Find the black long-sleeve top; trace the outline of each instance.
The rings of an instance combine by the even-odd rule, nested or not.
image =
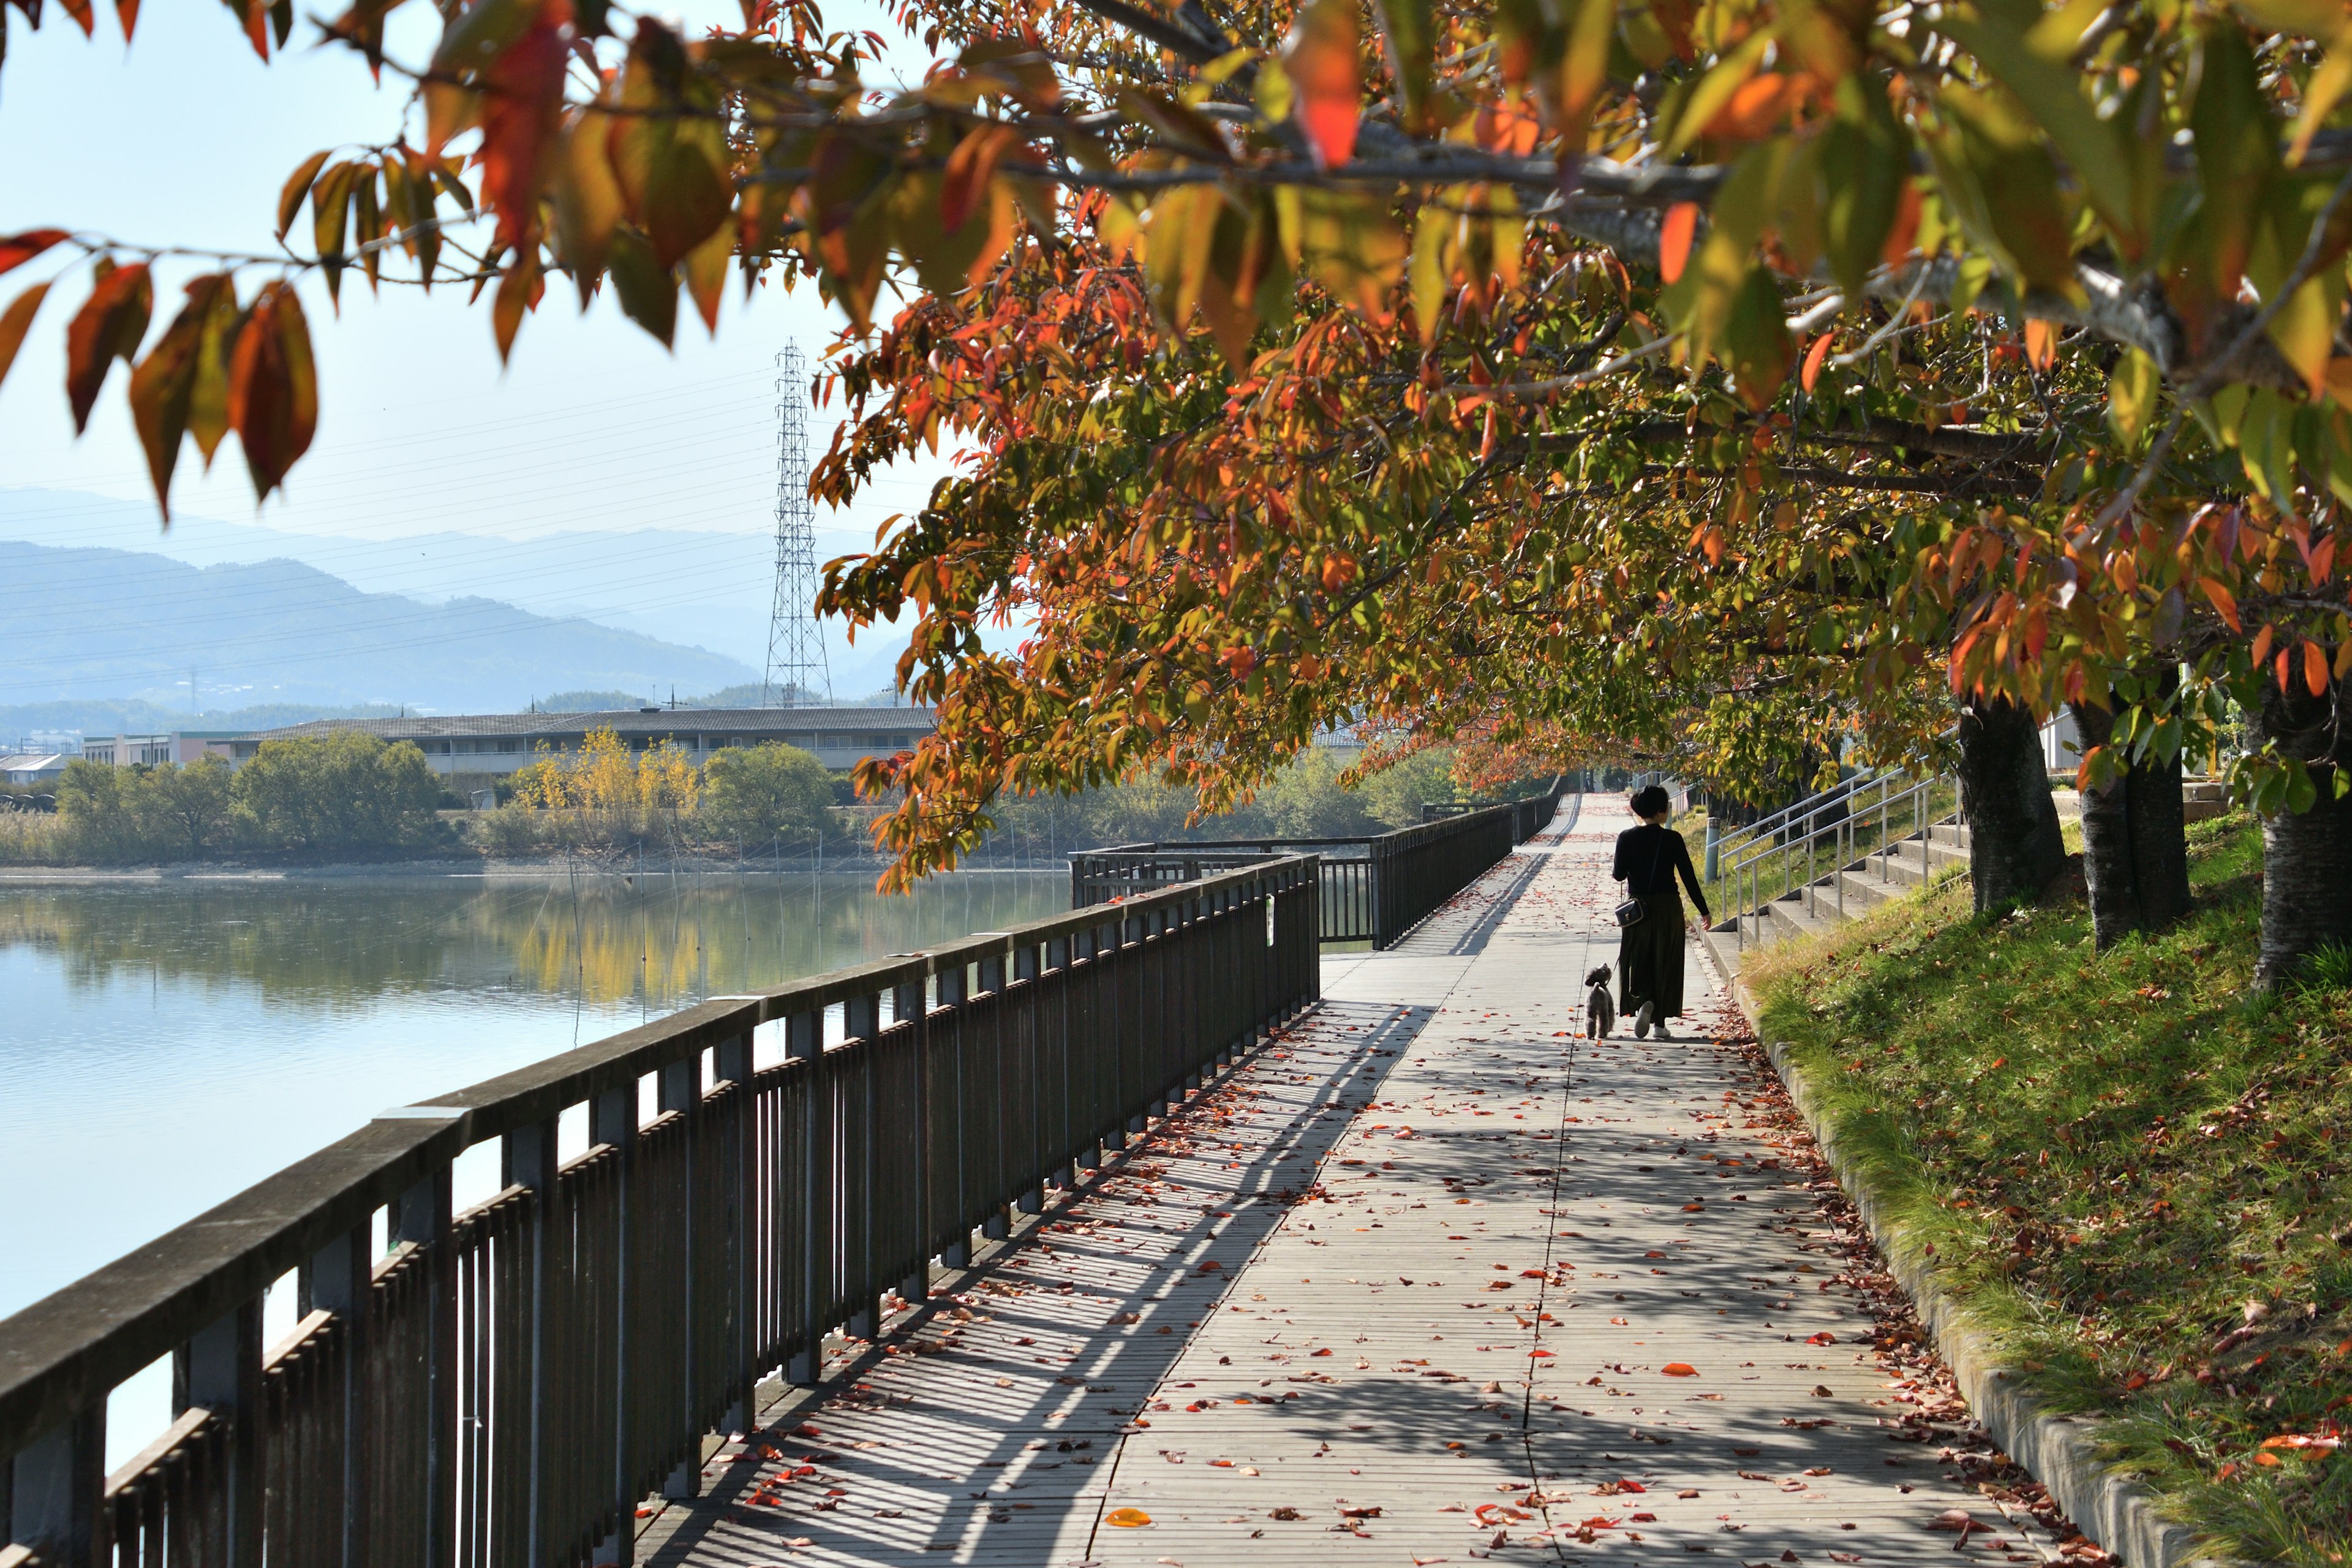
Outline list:
[[[1644,824],[1622,831],[1616,838],[1612,879],[1626,882],[1629,896],[1646,896],[1675,893],[1677,874],[1689,891],[1702,917],[1709,920],[1708,908],[1684,837],[1669,828]]]

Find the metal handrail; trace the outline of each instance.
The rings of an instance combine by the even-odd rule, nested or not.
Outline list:
[[[626,1560],[635,1505],[651,1490],[693,1495],[708,1431],[748,1431],[756,1389],[772,1371],[814,1384],[831,1332],[879,1335],[887,1297],[923,1298],[933,1262],[968,1264],[974,1233],[1003,1237],[1012,1211],[1038,1212],[1045,1183],[1068,1182],[1202,1086],[1216,1067],[1264,1043],[1319,995],[1317,861],[1290,858],[744,995],[725,996],[463,1089],[390,1112],[132,1253],[0,1321],[0,1563],[200,1562],[230,1568],[369,1563],[461,1568]],[[122,1471],[103,1470],[109,1396],[118,1384],[170,1357],[180,1418]],[[470,1146],[499,1144],[503,1190],[459,1211],[453,1166]],[[291,1271],[302,1312],[293,1339],[264,1352],[263,1293]],[[585,1105],[590,1150],[559,1161],[558,1121]],[[754,1062],[754,1030],[778,1025],[782,1059]]]
[[[1900,775],[1880,774],[1856,789],[1828,790],[1794,808],[1789,824],[1773,838],[1756,837],[1739,846],[1718,879],[1732,890],[1725,902],[1742,952],[1748,944],[1749,924],[1770,904],[1796,893],[1803,899],[1807,914],[1821,914],[1822,861],[1826,851],[1835,915],[1845,918],[1845,871],[1876,858],[1882,882],[1892,881],[1893,849],[1899,844],[1919,841],[1924,873],[1933,829],[1958,815],[1956,776],[1941,772],[1894,790]],[[1878,831],[1874,847],[1864,850],[1861,844],[1874,817]],[[1937,793],[1952,786],[1953,803],[1948,809],[1937,805]],[[1908,816],[1907,829],[1897,837],[1898,818]],[[1801,880],[1795,874],[1798,856],[1805,860]],[[1874,791],[1876,798],[1857,804],[1859,795]],[[1825,822],[1821,819],[1834,808],[1838,815]]]
[[[1722,829],[1717,840],[1717,854],[1728,854],[1767,835],[1778,837],[1784,826],[1795,816],[1808,816],[1862,789],[1906,776],[1901,769],[1890,768],[1857,773],[1749,823]]]
[[[1319,940],[1326,942],[1368,942],[1383,950],[1544,826],[1553,816],[1563,796],[1556,791],[1365,837],[1283,837],[1133,844],[1071,853],[1071,906],[1086,908],[1216,871],[1258,864],[1283,855],[1304,853],[1317,858],[1321,891]]]

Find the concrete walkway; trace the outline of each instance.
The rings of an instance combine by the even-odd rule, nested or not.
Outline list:
[[[1643,1553],[1712,1553],[1722,1563],[1892,1563],[2048,1558],[2052,1543],[2000,1515],[1898,1421],[1919,1397],[1891,1384],[1867,1345],[1871,1321],[1784,1131],[1757,1113],[1755,1073],[1733,1047],[1694,1039],[1727,1005],[1713,972],[1692,946],[1687,993],[1699,1011],[1669,1043],[1579,1039],[1584,971],[1615,957],[1607,860],[1622,806],[1593,801],[1570,833],[1537,839],[1391,952],[1326,957],[1326,1003],[990,1263],[958,1279],[900,1352],[868,1357],[842,1393],[712,1463],[709,1496],[645,1538],[654,1561],[715,1568],[785,1563],[1175,1564],[1578,1561]],[[1972,1508],[2000,1532],[1964,1538],[1933,1528],[1943,1510]]]

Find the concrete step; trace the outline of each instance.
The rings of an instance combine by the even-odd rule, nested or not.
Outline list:
[[[1727,984],[1739,973],[1741,955],[1737,921],[1729,921],[1716,928],[1700,928],[1700,941]]]
[[[1866,872],[1874,877],[1884,875],[1907,888],[1917,886],[1954,866],[1965,868],[1969,860],[1966,849],[1944,842],[1929,841],[1924,845],[1916,838],[1899,841],[1882,855],[1873,855],[1865,863]]]
[[[1955,821],[1933,825],[1928,830],[1929,842],[1955,847],[1965,850],[1969,842],[1968,830],[1964,824]]]
[[[1765,912],[1778,928],[1778,940],[1816,937],[1825,934],[1840,923],[1832,912],[1825,911],[1818,916],[1807,911],[1801,898],[1791,897],[1775,900],[1768,905]]]
[[[1840,874],[1844,886],[1846,910],[1850,916],[1859,915],[1906,892],[1906,887],[1883,879],[1865,864],[1858,864]],[[1834,889],[1825,889],[1825,898],[1834,900]]]

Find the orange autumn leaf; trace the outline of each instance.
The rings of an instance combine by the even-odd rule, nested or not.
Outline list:
[[[2058,331],[2056,323],[2043,319],[2030,319],[2026,323],[2024,332],[2025,350],[2028,361],[2036,370],[2047,370],[2055,363]]]
[[[1150,1516],[1141,1510],[1130,1507],[1122,1507],[1109,1511],[1106,1516],[1106,1522],[1118,1528],[1132,1529],[1150,1525],[1152,1521]]]
[[[1693,240],[1699,208],[1695,203],[1682,202],[1672,206],[1664,216],[1660,232],[1660,268],[1663,278],[1670,285],[1677,281],[1685,270]]]
[[[1801,372],[1801,385],[1808,394],[1813,391],[1832,345],[1832,334],[1824,331],[1815,339],[1805,353]]]
[[[1357,10],[1351,0],[1316,0],[1299,13],[1284,60],[1284,68],[1297,95],[1297,115],[1320,163],[1327,168],[1346,163],[1352,155],[1361,106]]]
[[[2329,679],[2329,661],[2318,644],[2306,640],[2303,645],[2305,683],[2314,698],[2325,695]]]
[[[1696,1369],[1688,1363],[1681,1362],[1671,1362],[1664,1365],[1661,1370],[1664,1375],[1677,1377],[1691,1377],[1698,1375]]]

